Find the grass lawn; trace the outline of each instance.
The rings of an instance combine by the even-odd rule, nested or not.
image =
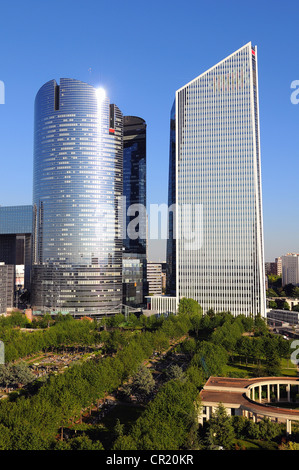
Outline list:
[[[254,371],[257,365],[247,364],[230,363],[224,367],[224,375],[226,376],[238,378],[250,378],[255,376]]]
[[[271,402],[271,406],[282,408],[293,409],[295,410],[299,408],[299,403],[291,402],[292,403],[284,402]]]
[[[257,367],[257,364],[248,363],[246,364],[245,362],[241,363],[238,356],[234,357],[234,362],[230,362],[229,364],[224,367],[224,373],[226,376],[244,378],[252,378],[256,376],[255,371]],[[292,363],[289,359],[281,359],[281,376],[285,376],[296,377],[298,376],[297,370],[297,366]]]
[[[290,359],[282,359],[281,362],[282,370],[282,374],[288,376],[297,376],[297,365],[293,364]]]
[[[234,445],[235,445],[241,450],[278,450],[278,446],[277,443],[269,441],[264,441],[249,439],[251,440],[235,439],[234,441]]]

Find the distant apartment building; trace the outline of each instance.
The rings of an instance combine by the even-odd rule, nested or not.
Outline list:
[[[147,273],[148,291],[149,295],[162,295],[162,264],[160,263],[147,263]]]
[[[274,275],[281,276],[282,274],[282,258],[280,257],[277,258],[276,257],[274,262],[265,262],[265,273],[267,276],[270,275]]]
[[[299,254],[288,253],[287,255],[281,257],[282,259],[282,285],[284,286],[288,284],[292,284],[296,286],[299,286]]]
[[[0,314],[6,313],[7,309],[14,307],[14,295],[15,273],[15,269],[14,265],[8,265],[3,262],[0,262]]]
[[[275,262],[266,262],[265,265],[265,274],[268,275],[277,275],[277,263]]]
[[[282,258],[280,257],[276,258],[275,257],[275,262],[277,266],[277,275],[280,276],[282,275]]]

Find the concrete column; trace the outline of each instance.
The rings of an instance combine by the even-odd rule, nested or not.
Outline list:
[[[277,385],[277,402],[281,401],[280,400],[280,388],[278,383]]]
[[[254,421],[255,423],[257,418],[255,413],[253,413],[252,415],[253,423]]]
[[[270,384],[268,384],[267,387],[267,400],[269,404],[270,401]]]
[[[257,387],[259,388],[259,401],[261,404],[262,398],[262,387],[261,386]]]
[[[286,431],[287,435],[291,435],[291,420],[287,419],[286,422]]]
[[[290,401],[290,385],[289,383],[286,387],[287,395],[287,399],[289,403]]]

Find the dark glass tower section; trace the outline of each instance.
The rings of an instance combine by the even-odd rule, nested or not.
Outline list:
[[[125,197],[126,211],[126,235],[124,239],[123,264],[123,304],[137,307],[143,304],[144,295],[146,294],[146,254],[147,256],[146,209],[146,123],[142,118],[133,116],[124,116],[123,167],[123,196]],[[134,224],[134,219],[137,223],[134,225],[134,229],[130,231],[130,223]]]
[[[21,287],[30,290],[31,249],[32,239],[32,231],[33,209],[31,205],[26,205],[22,206],[8,206],[0,207],[0,262],[14,266],[16,281],[15,283],[17,288],[18,269],[16,266],[23,268],[22,276],[24,276]]]
[[[121,219],[118,215],[119,199],[122,195],[123,177],[123,117],[117,106],[110,104],[104,93],[85,83],[72,79],[62,78],[59,86],[54,79],[43,85],[37,94],[35,102],[34,169],[33,194],[34,215],[33,234],[32,303],[34,311],[66,312],[76,315],[97,315],[118,313],[122,302],[122,252]]]
[[[175,296],[176,294],[176,242],[174,234],[175,234],[175,212],[169,209],[168,231],[168,235],[166,253],[167,262],[166,265],[166,291],[168,295]],[[170,137],[169,160],[169,171],[168,194],[168,207],[171,208],[176,202],[176,188],[175,179],[176,159],[175,161],[176,153],[176,138],[175,115],[175,102],[174,102],[171,110],[170,119]]]

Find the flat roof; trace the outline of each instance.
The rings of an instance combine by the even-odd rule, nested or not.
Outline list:
[[[289,384],[299,386],[299,377],[261,377],[250,379],[219,377],[215,377],[211,376],[206,383],[200,393],[201,400],[203,405],[212,405],[216,406],[220,403],[233,405],[237,408],[239,407],[255,413],[264,415],[299,420],[299,409],[296,410],[274,406],[267,403],[261,403],[254,401],[247,397],[248,387],[255,385],[273,385],[280,384],[285,385]]]

